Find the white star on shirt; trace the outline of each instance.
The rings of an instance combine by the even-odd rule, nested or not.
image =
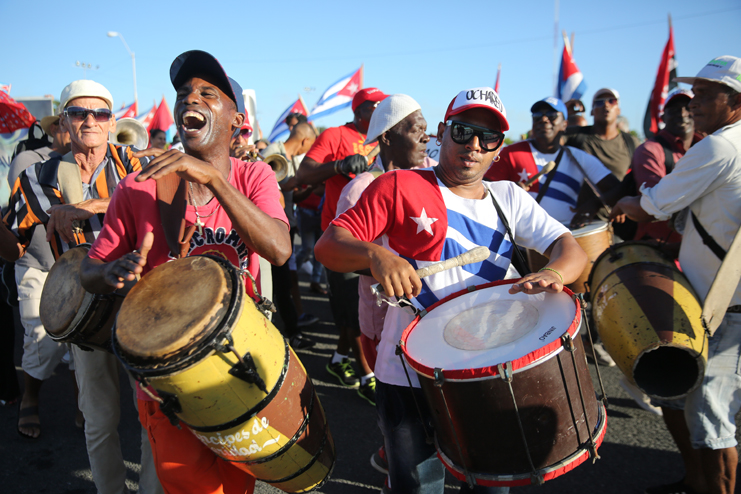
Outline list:
[[[528,179],[529,178],[528,173],[525,169],[522,169],[519,174],[520,181],[522,182],[526,182]]]
[[[424,206],[419,217],[410,217],[417,225],[417,229],[416,233],[418,234],[423,230],[427,232],[431,235],[433,235],[431,226],[434,222],[438,221],[438,218],[429,218],[426,213]]]

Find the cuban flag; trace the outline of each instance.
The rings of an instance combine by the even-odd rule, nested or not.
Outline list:
[[[287,124],[284,122],[289,113],[299,113],[308,116],[308,110],[301,96],[299,95],[298,99],[291,104],[278,118],[268,138],[269,142],[274,142],[288,134],[289,130]]]
[[[580,71],[574,61],[568,39],[564,37],[564,46],[556,91],[556,97],[566,102],[572,99],[580,99],[586,93],[586,84]]]
[[[350,106],[353,98],[357,91],[362,89],[363,67],[361,66],[358,70],[340,79],[331,85],[322,95],[311,111],[308,120],[312,121],[343,109]]]
[[[0,91],[2,91],[6,93],[7,94],[9,94],[11,89],[11,84],[0,84]]]
[[[661,111],[667,95],[678,84],[673,80],[677,75],[677,66],[673,36],[673,30],[670,17],[669,22],[669,38],[664,48],[653,89],[652,90],[646,112],[644,118],[644,133],[647,138],[652,137],[662,129],[664,124],[661,120]]]
[[[155,103],[150,109],[143,113],[135,117],[139,122],[143,124],[145,128],[149,128],[149,126],[154,118],[158,105]]]
[[[136,102],[130,105],[126,106],[122,105],[121,109],[113,113],[117,121],[122,118],[136,118],[137,107]]]

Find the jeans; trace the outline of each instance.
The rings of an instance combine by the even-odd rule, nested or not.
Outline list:
[[[298,224],[302,244],[296,260],[297,266],[300,268],[310,257],[312,260],[312,268],[311,283],[321,283],[322,273],[323,266],[314,258],[313,253],[314,245],[322,235],[321,224],[321,211],[302,208],[298,206]]]
[[[376,405],[379,416],[379,423],[383,436],[389,467],[389,476],[392,492],[408,494],[440,494],[444,493],[445,469],[437,457],[434,445],[428,442],[422,420],[415,404],[415,395],[431,438],[432,436],[431,417],[421,389],[391,385],[376,381]],[[477,486],[472,489],[463,483],[460,492],[480,494],[509,494],[509,487],[489,487]]]

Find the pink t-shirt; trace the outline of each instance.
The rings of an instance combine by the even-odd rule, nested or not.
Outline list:
[[[119,183],[108,207],[103,228],[89,252],[89,257],[107,262],[113,261],[139,247],[142,238],[149,231],[154,232],[154,242],[143,271],[143,275],[160,264],[173,260],[161,224],[160,214],[156,199],[156,183],[153,179],[138,183],[134,179],[139,173],[129,175]],[[204,226],[202,235],[196,230],[191,238],[189,255],[208,254],[222,257],[241,269],[247,269],[259,281],[259,255],[247,247],[232,226],[231,220],[215,198],[204,206],[199,206],[198,211]],[[263,162],[243,162],[231,157],[232,167],[228,181],[265,213],[288,224],[284,211],[279,202],[280,192],[272,169]],[[196,224],[195,208],[189,204],[186,209],[185,219],[188,224]],[[247,293],[253,295],[251,283],[246,283]]]

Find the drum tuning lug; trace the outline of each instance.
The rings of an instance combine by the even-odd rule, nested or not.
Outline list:
[[[434,371],[434,385],[441,388],[445,381],[445,378],[443,374],[443,370],[440,368],[435,368]]]
[[[159,398],[162,400],[160,404],[160,409],[164,415],[168,418],[171,424],[180,428],[179,424],[179,420],[176,414],[182,412],[182,408],[176,395],[162,391],[158,391]]]
[[[511,383],[513,379],[512,372],[512,363],[513,362],[509,361],[504,364],[498,364],[497,367],[501,378],[506,382]]]
[[[591,459],[592,459],[592,464],[595,464],[597,460],[601,458],[597,452],[596,446],[593,440],[591,440],[589,445],[588,447]]]
[[[230,352],[234,345],[234,342],[231,333],[227,333],[222,337],[227,340],[227,344],[220,343],[218,338],[213,341],[211,345],[215,350],[221,353],[226,353]]]
[[[571,353],[575,352],[575,347],[574,342],[570,334],[566,333],[560,337],[566,350]]]
[[[540,473],[536,472],[532,472],[531,475],[531,483],[535,485],[543,485],[544,483],[544,479],[542,475]]]
[[[236,355],[239,360],[228,372],[232,375],[248,383],[256,385],[261,391],[267,394],[267,389],[264,381],[258,372],[255,363],[249,351],[241,358],[232,345],[231,347],[232,352]]]

